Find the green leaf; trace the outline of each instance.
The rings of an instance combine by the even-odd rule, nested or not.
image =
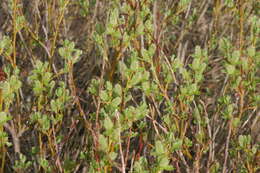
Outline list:
[[[195,135],[196,140],[200,143],[203,143],[204,138],[205,140],[205,135],[204,131],[200,129]]]
[[[239,118],[236,118],[232,119],[232,126],[234,127],[238,127],[240,124],[240,119]]]
[[[58,49],[59,54],[61,57],[65,57],[65,49],[66,48],[62,47]]]
[[[228,64],[226,64],[226,70],[229,75],[233,75],[234,74],[236,69],[234,65]]]
[[[106,81],[106,88],[108,91],[112,91],[113,89],[113,87],[110,81]]]
[[[195,77],[195,81],[196,83],[200,82],[203,78],[203,75],[199,73],[200,74],[196,73],[194,77]]]
[[[25,156],[22,154],[19,155],[19,160],[16,160],[15,163],[14,167],[13,167],[16,171],[20,169],[24,169],[24,170],[29,167],[32,163],[30,161],[26,161],[26,156]]]
[[[35,95],[37,96],[41,95],[44,90],[44,89],[40,81],[36,80],[38,81],[35,81],[33,90]]]
[[[201,124],[201,119],[199,110],[196,106],[193,112],[193,115],[195,120],[197,124]]]
[[[140,35],[144,34],[144,27],[143,23],[141,23],[137,26],[136,33]]]
[[[99,23],[97,23],[96,26],[96,32],[101,35],[102,34],[105,32],[105,28],[103,24]]]
[[[185,137],[184,140],[184,144],[189,147],[191,147],[193,144],[191,140],[189,138]]]
[[[161,170],[165,170],[169,171],[175,169],[171,166],[173,165],[169,165],[169,160],[166,156],[162,158],[161,158],[159,162],[159,166]]]
[[[142,119],[147,115],[149,111],[148,111],[146,103],[143,102],[140,107],[135,108],[135,116],[136,120],[138,120]]]
[[[144,61],[149,62],[151,61],[151,58],[149,54],[148,50],[147,50],[144,48],[142,48],[141,51],[142,56]]]
[[[109,153],[109,156],[111,160],[115,160],[117,156],[117,153],[113,152]]]
[[[113,123],[109,117],[106,117],[104,121],[104,125],[105,129],[109,131],[112,130],[114,125],[113,124]]]
[[[144,82],[142,82],[142,88],[145,93],[146,94],[150,94],[150,82],[146,81]]]
[[[41,115],[43,116],[39,118],[38,121],[41,127],[41,130],[44,132],[48,131],[50,128],[50,124],[51,126],[50,122],[51,124],[50,119],[48,115]]]
[[[56,101],[57,100],[51,100],[50,105],[51,103],[51,110],[56,113],[58,113],[59,107]]]
[[[175,72],[178,68],[179,69],[183,67],[183,63],[181,62],[180,58],[176,58],[173,60],[172,67]],[[174,54],[173,56],[175,56]]]
[[[140,159],[134,162],[134,172],[137,173],[148,173],[151,171],[148,171],[144,168],[147,167],[147,162],[146,158],[142,157],[140,157]]]
[[[201,47],[197,45],[195,48],[195,52],[194,57],[195,58],[197,59],[202,58],[202,52]]]
[[[244,148],[250,145],[251,141],[251,136],[247,135],[240,135],[239,138],[239,144],[241,148]]]
[[[136,85],[141,81],[142,77],[142,73],[141,72],[137,72],[130,81],[129,84],[131,87],[135,86]]]
[[[187,81],[187,82],[191,80],[191,77],[189,71],[188,71],[184,68],[180,68],[180,72],[182,75],[185,81]]]
[[[142,80],[145,81],[149,80],[150,73],[148,71],[144,71]]]
[[[192,65],[193,66],[191,66],[194,71],[195,71],[200,68],[201,62],[200,64],[200,59],[197,58],[193,60]]]
[[[115,27],[117,25],[117,21],[119,13],[119,12],[117,8],[114,8],[110,15],[110,18],[109,23],[113,26],[111,27]]]
[[[108,150],[108,142],[106,137],[101,134],[99,136],[99,140],[100,148],[101,150],[106,151]]]
[[[92,79],[89,87],[87,90],[89,92],[94,95],[97,95],[98,91],[99,83],[99,81],[95,79]]]
[[[249,59],[245,57],[242,61],[240,61],[244,70],[246,71],[249,70]]]
[[[181,139],[177,139],[172,145],[172,148],[174,151],[179,150],[181,149],[183,142]]]
[[[232,59],[231,57],[230,61],[232,65],[237,65],[239,61],[240,56],[240,52],[237,50],[232,53]]]
[[[111,104],[114,108],[118,106],[118,104],[119,106],[121,102],[121,98],[120,97],[116,97],[116,98],[112,100]]]
[[[8,121],[12,119],[10,116],[9,116],[4,112],[0,112],[0,126],[1,126]]]
[[[247,52],[250,57],[254,57],[256,53],[255,48],[256,47],[250,46],[251,47],[247,48]]]
[[[130,66],[130,69],[135,72],[139,69],[139,62],[137,60],[133,60],[133,61]]]
[[[109,96],[107,92],[107,91],[102,90],[100,94],[100,97],[102,101],[108,101],[109,100]]]
[[[120,96],[122,95],[122,89],[121,85],[117,84],[116,84],[113,91],[116,93],[114,94],[118,94],[116,95]]]
[[[49,163],[45,158],[40,158],[39,161],[40,166],[45,170],[45,171],[50,172],[51,170]]]
[[[164,148],[164,147],[161,141],[156,141],[155,146],[155,151],[156,155],[161,155],[165,153]]]

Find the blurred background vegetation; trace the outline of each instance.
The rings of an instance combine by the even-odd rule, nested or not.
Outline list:
[[[252,173],[260,171],[260,154],[259,149],[260,135],[260,50],[260,2],[256,0],[163,0],[14,0],[0,0],[0,57],[3,64],[1,68],[6,74],[0,84],[0,173],[51,172],[77,173],[86,172],[130,172],[151,173],[174,172],[178,173],[209,172],[247,172]]]

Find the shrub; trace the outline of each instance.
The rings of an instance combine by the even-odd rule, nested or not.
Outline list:
[[[196,1],[184,0],[178,1],[138,0],[118,1],[81,0],[73,1],[66,0],[52,1],[2,0],[0,10],[0,14],[4,20],[0,22],[1,29],[0,40],[0,58],[4,63],[0,86],[0,172],[155,172],[259,172],[259,131],[260,127],[259,102],[259,68],[260,64],[259,43],[260,24],[259,17],[260,3],[255,1]]]

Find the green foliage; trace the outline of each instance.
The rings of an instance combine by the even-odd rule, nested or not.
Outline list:
[[[120,172],[143,173],[182,172],[259,172],[259,146],[259,119],[259,75],[260,59],[259,46],[260,40],[259,3],[254,1],[241,1],[238,6],[233,0],[216,1],[209,3],[202,1],[181,0],[177,2],[153,0],[140,1],[136,0],[120,1],[77,0],[41,1],[32,2],[11,0],[7,4],[3,3],[0,10],[1,22],[0,43],[0,59],[3,63],[0,72],[0,172]]]
[[[11,39],[7,36],[3,36],[3,37],[0,41],[0,53],[1,55],[4,51],[7,55],[10,55],[11,53],[13,48],[12,47],[12,43]]]
[[[5,145],[10,146],[11,146],[11,144],[8,139],[8,135],[4,130],[3,132],[3,127],[5,123],[12,119],[10,116],[9,116],[4,112],[0,112],[0,147],[4,147]]]
[[[26,156],[25,156],[22,154],[20,154],[19,157],[19,161],[15,161],[14,170],[17,172],[21,172],[23,169],[24,171],[31,166],[32,162],[30,161],[26,161]]]
[[[39,164],[43,169],[44,171],[48,173],[51,172],[51,168],[48,161],[46,159],[42,158],[39,159]]]

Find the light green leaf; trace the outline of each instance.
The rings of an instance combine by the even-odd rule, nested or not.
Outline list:
[[[177,139],[172,145],[173,150],[180,150],[182,146],[183,142],[181,139]]]
[[[10,116],[9,116],[4,112],[0,112],[0,124],[1,126],[8,121],[12,119]]]
[[[102,90],[100,94],[100,97],[102,101],[108,101],[109,100],[109,96],[107,92],[107,91]]]
[[[166,156],[162,158],[161,158],[159,162],[159,165],[160,169],[169,171],[172,170],[173,170],[173,168],[170,164],[169,166],[169,161],[167,157]]]
[[[108,143],[107,139],[104,135],[100,134],[99,137],[99,142],[101,150],[106,151],[108,150]]]
[[[122,94],[122,89],[121,85],[117,84],[116,84],[114,88],[114,92],[119,96],[123,95]]]
[[[247,52],[250,57],[254,57],[256,53],[255,48],[256,47],[252,47],[252,46],[248,48],[247,47]]]
[[[106,88],[108,91],[112,91],[113,87],[110,81],[107,81],[106,84]]]
[[[164,147],[161,141],[156,141],[155,146],[155,151],[156,155],[160,155],[165,153],[164,148]]]
[[[236,70],[234,65],[226,64],[226,70],[229,75],[233,75],[235,73],[235,69]]]
[[[113,99],[111,104],[113,107],[117,107],[121,102],[121,98],[119,97],[115,97],[117,98]]]
[[[113,124],[113,123],[109,117],[106,117],[104,121],[104,125],[105,129],[109,131],[112,130],[114,125]]]
[[[142,73],[141,72],[137,72],[139,73],[136,73],[130,81],[129,84],[131,86],[135,86],[136,85],[141,81],[142,77]]]
[[[113,152],[109,153],[109,156],[111,160],[115,160],[117,156],[117,153]]]

